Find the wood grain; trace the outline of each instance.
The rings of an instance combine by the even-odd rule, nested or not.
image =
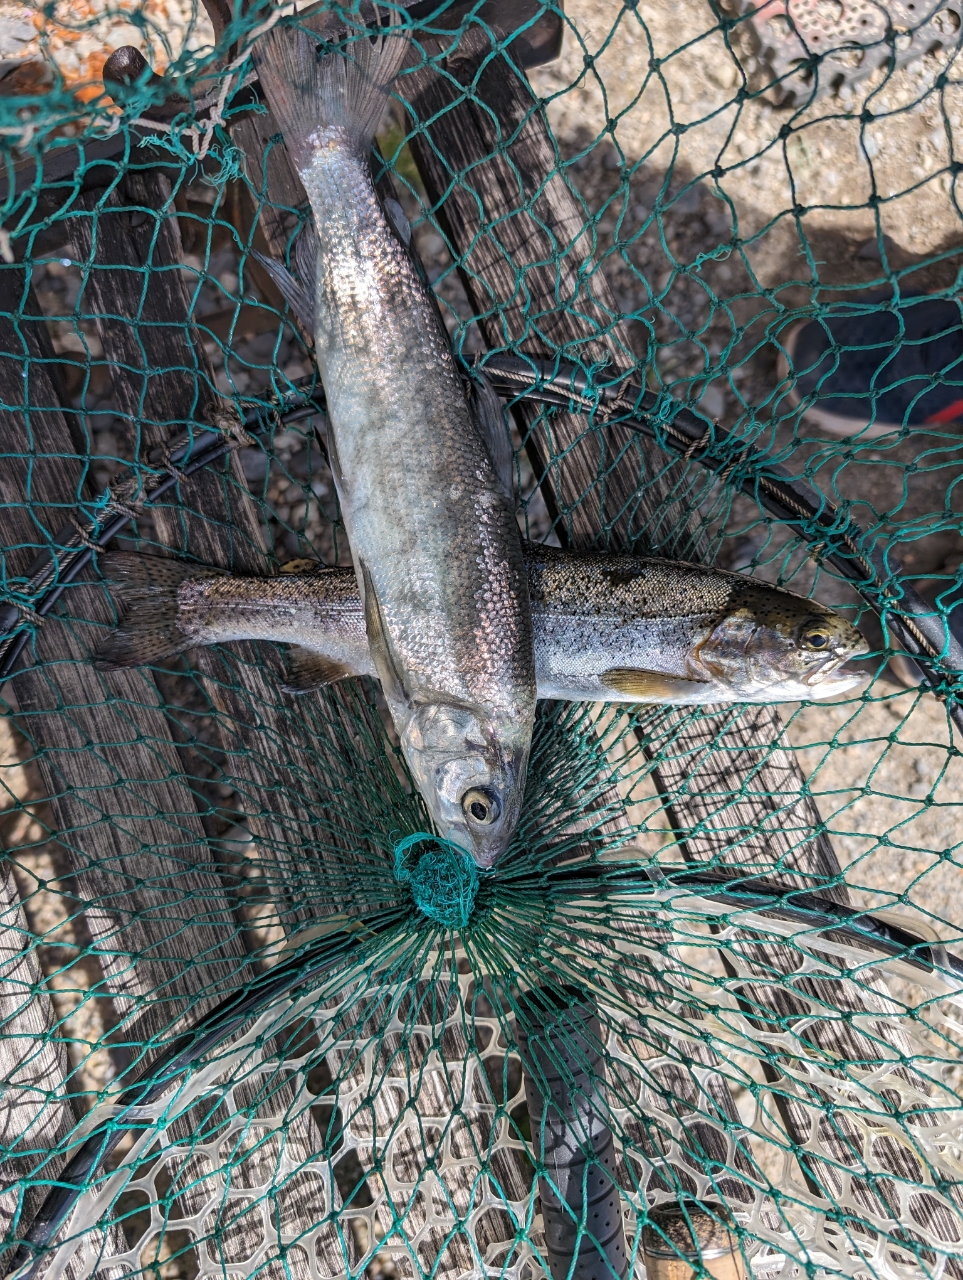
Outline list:
[[[161,444],[189,424],[207,426],[221,413],[235,413],[216,391],[213,371],[194,330],[189,297],[179,270],[181,250],[175,222],[165,215],[172,197],[162,176],[131,173],[119,193],[85,196],[92,217],[75,221],[77,248],[92,262],[84,293],[84,306],[98,316],[97,329],[107,357],[124,374],[115,381],[115,404],[127,423],[126,448],[134,455]],[[318,894],[308,893],[312,882],[324,882],[325,861],[304,857],[314,842],[302,775],[312,767],[310,745],[303,733],[304,706],[281,690],[285,666],[276,646],[249,643],[233,645],[229,651],[194,650],[190,663],[203,677],[206,691],[218,710],[225,779],[236,787],[286,929],[313,922]],[[244,574],[268,575],[274,570],[262,540],[258,509],[248,489],[236,454],[231,455],[223,471],[203,470],[182,486],[174,501],[153,511],[153,525],[160,542],[174,553]],[[123,211],[130,203],[156,210],[155,215],[135,229]],[[330,911],[344,906],[331,900]]]
[[[146,1013],[145,1031],[158,1033],[187,1011],[202,1011],[235,981],[243,956],[233,917],[210,861],[193,797],[184,782],[153,680],[140,672],[97,673],[90,663],[91,652],[113,614],[102,590],[83,582],[67,591],[61,619],[48,621],[38,633],[30,664],[13,678],[12,688],[19,707],[19,727],[34,748],[61,842],[71,855],[80,898],[89,905],[101,959],[120,1007]],[[0,320],[0,377],[4,458],[0,473],[8,576],[22,573],[40,548],[52,545],[56,531],[79,501],[91,501],[85,478],[86,469],[44,363],[42,319]]]
[[[27,666],[8,686],[20,729],[33,748],[56,834],[71,864],[73,894],[87,906],[87,920],[121,1022],[120,1039],[130,1035],[141,1046],[186,1015],[201,1013],[235,985],[245,962],[233,916],[212,868],[193,797],[184,782],[155,683],[141,672],[99,675],[89,663],[91,650],[113,614],[101,590],[82,582],[68,592],[65,606],[40,629]],[[79,500],[90,500],[75,430],[60,407],[46,329],[22,271],[6,276],[23,318],[0,317],[0,501],[3,505],[5,580],[14,582],[41,548],[52,546],[57,529]],[[65,1162],[53,1149],[77,1120],[62,1096],[62,1050],[49,1035],[49,1002],[28,953],[8,959],[12,972],[35,979],[28,1004],[5,991],[3,1051],[22,1057],[19,1073],[4,1063],[17,1105],[4,1122],[20,1124],[26,1147],[49,1158],[49,1177]],[[45,1096],[19,1093],[34,1068],[47,1074]],[[108,1257],[127,1248],[116,1228],[109,1228],[103,1242]],[[24,1225],[46,1191],[39,1183],[25,1202]],[[33,1158],[28,1150],[4,1170],[22,1177]],[[38,1033],[33,1061],[19,1035],[28,1029]],[[16,905],[7,892],[8,911],[16,915]]]
[[[90,264],[85,297],[86,308],[99,315],[98,332],[107,358],[124,374],[115,384],[116,406],[131,426],[128,447],[133,453],[165,443],[181,427],[208,424],[232,409],[216,393],[213,372],[192,324],[190,299],[180,274],[181,248],[175,221],[168,216],[172,195],[163,175],[129,174],[121,191],[83,197],[91,217],[77,221],[74,237]],[[345,907],[344,874],[324,893],[326,863],[307,854],[314,842],[310,809],[306,806],[303,774],[312,772],[313,760],[303,728],[304,710],[279,689],[284,669],[277,647],[252,643],[234,645],[230,654],[198,649],[190,657],[220,715],[217,726],[225,758],[224,775],[236,788],[260,854],[280,922],[290,931]],[[222,472],[203,471],[184,483],[174,503],[152,511],[155,535],[173,552],[240,573],[268,574],[272,566],[262,543],[259,514],[234,452]],[[220,1243],[226,1261],[255,1248],[260,1223],[258,1212],[238,1216]],[[309,1111],[292,1120],[282,1139],[288,1159],[298,1150],[316,1153],[324,1143]],[[134,227],[124,210],[132,204],[154,210],[157,215]],[[326,1263],[337,1271],[346,1264],[333,1237],[322,1246],[332,1252]],[[294,1277],[310,1265],[306,1253],[295,1251],[288,1263]],[[306,1216],[297,1229],[306,1231],[312,1223]]]

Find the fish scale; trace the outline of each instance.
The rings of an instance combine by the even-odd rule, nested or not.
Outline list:
[[[525,551],[532,609],[537,690],[539,697],[577,701],[644,702],[681,705],[825,698],[856,686],[864,677],[844,664],[868,651],[860,633],[846,620],[823,605],[735,573],[663,560],[567,551],[529,544]],[[352,675],[377,675],[369,650],[362,603],[352,570],[336,568],[266,579],[234,578],[188,564],[116,552],[107,559],[107,572],[130,604],[123,626],[107,640],[102,656],[113,666],[158,659],[191,647],[243,638],[291,643],[291,680],[300,691]],[[815,633],[828,642],[819,649],[806,643]]]
[[[498,479],[489,449],[469,407],[437,309],[379,200],[367,160],[386,96],[406,54],[407,38],[391,32],[350,42],[344,52],[328,52],[304,26],[278,26],[262,38],[255,51],[260,80],[308,194],[318,238],[314,305],[316,359],[328,402],[330,460],[362,595],[370,650],[405,756],[440,833],[471,853],[480,866],[492,866],[517,826],[534,724],[535,674],[527,580],[513,502]]]
[[[515,518],[469,415],[462,381],[411,259],[396,237],[376,197],[366,161],[327,131],[310,167],[301,174],[321,229],[317,268],[317,362],[327,395],[342,511],[353,552],[368,568],[411,698],[429,697],[436,691],[513,713],[520,710],[518,692],[531,671],[529,630],[525,625],[522,556]]]

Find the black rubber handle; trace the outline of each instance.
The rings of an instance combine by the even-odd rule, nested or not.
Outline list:
[[[625,1280],[628,1269],[619,1190],[615,1177],[616,1149],[598,1095],[605,1069],[601,1054],[602,1034],[597,1014],[581,993],[540,990],[527,995],[516,1026],[534,1149],[545,1174],[539,1182],[549,1268],[554,1280]]]

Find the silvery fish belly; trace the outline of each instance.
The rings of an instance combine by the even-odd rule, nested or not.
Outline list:
[[[259,45],[260,77],[311,202],[318,239],[315,309],[316,356],[328,403],[330,459],[361,588],[370,649],[408,764],[441,834],[467,849],[481,866],[490,866],[507,846],[519,818],[534,718],[535,684],[527,580],[513,507],[471,414],[443,326],[406,249],[384,213],[370,177],[367,155],[386,92],[404,55],[405,41],[391,33],[351,44],[347,55],[319,56],[318,42],[296,27],[270,32]]]
[[[823,605],[736,574],[682,563],[527,546],[526,557],[531,596],[538,696],[545,698],[688,705],[826,698],[853,688],[867,677],[845,665],[868,652],[862,636],[848,621]],[[268,579],[237,578],[183,562],[127,553],[110,553],[105,570],[128,604],[124,623],[104,642],[99,659],[107,668],[158,661],[194,646],[246,638],[288,642],[288,687],[300,693],[355,675],[376,675],[356,579],[352,570],[335,568]]]

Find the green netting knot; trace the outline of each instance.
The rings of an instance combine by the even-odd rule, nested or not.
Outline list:
[[[478,887],[478,873],[474,862],[466,852],[450,841],[426,832],[417,832],[399,841],[394,847],[394,875],[399,882],[408,884],[416,905],[423,914],[448,928],[462,928],[467,924],[472,912]],[[430,845],[411,866],[405,855],[415,845],[424,842]]]

